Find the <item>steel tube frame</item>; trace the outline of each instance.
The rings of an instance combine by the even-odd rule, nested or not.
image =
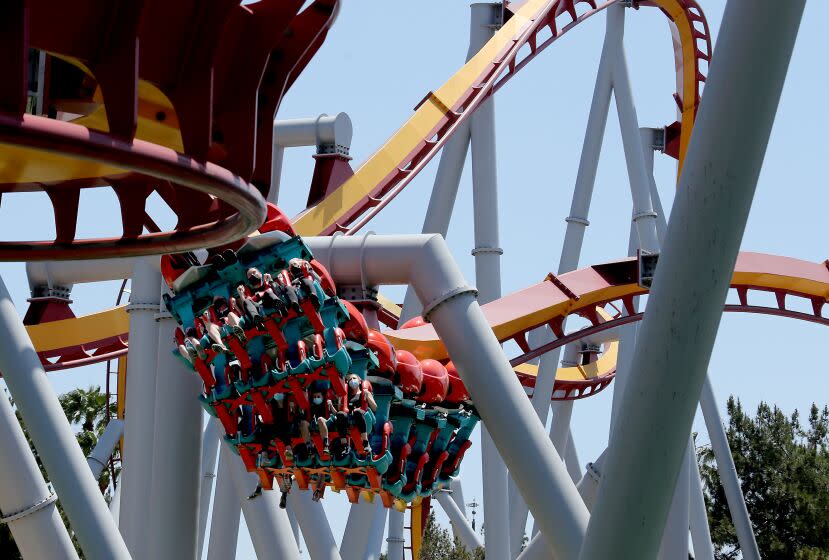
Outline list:
[[[622,402],[623,422],[616,425],[608,452],[607,467],[580,557],[585,560],[613,557],[651,557],[656,554],[670,500],[687,446],[687,438],[699,399],[736,258],[750,208],[805,2],[796,0],[782,4],[772,0],[728,0],[705,90],[678,189],[682,194],[674,204],[665,243],[632,362],[632,375]],[[743,71],[763,60],[764,73],[756,74]],[[646,485],[651,489],[645,495],[639,490]]]
[[[405,514],[393,507],[388,509],[388,535],[386,540],[387,544],[387,554],[388,560],[404,560],[404,549],[405,545],[404,526]]]
[[[209,541],[207,547],[207,560],[226,560],[230,558],[235,558],[236,554],[241,513],[241,501],[235,484],[234,473],[238,469],[237,460],[227,445],[221,444],[219,449],[218,470],[210,524]]]
[[[299,560],[299,551],[286,511],[278,507],[278,502],[275,492],[265,491],[255,498],[249,499],[258,484],[258,478],[255,474],[246,472],[242,460],[231,454],[230,459],[232,475],[237,494],[237,499],[241,499],[241,507],[256,555],[259,560]]]
[[[717,468],[724,491],[732,520],[737,536],[741,551],[745,560],[760,560],[760,554],[743,494],[724,426],[717,404],[709,376],[705,376],[700,399],[700,405],[708,434],[717,464]]]
[[[18,316],[4,282],[0,279],[0,368],[10,392],[27,427],[28,432],[56,490],[74,531],[87,558],[129,559],[129,554],[91,472],[33,346]]]
[[[457,504],[449,493],[445,492],[438,492],[435,496],[449,518],[456,531],[456,535],[462,544],[466,547],[469,552],[473,552],[479,547],[484,546],[475,531],[471,526]],[[393,560],[390,556],[388,560]]]
[[[612,72],[613,54],[606,33],[599,64],[575,184],[569,215],[566,219],[567,223],[558,270],[559,274],[574,270],[578,265],[587,226],[589,213],[608,115],[612,89]],[[536,383],[531,402],[541,422],[546,425],[560,354],[558,349],[544,355],[540,358]],[[513,558],[519,553],[521,540],[527,524],[528,510],[513,483],[510,485],[510,500],[511,547]],[[551,334],[546,326],[531,332],[530,345],[535,348],[551,340]]]
[[[288,494],[288,507],[295,514],[302,532],[306,537],[305,542],[308,553],[311,560],[341,560],[333,534],[321,502],[313,501],[310,491],[293,491]]]
[[[347,283],[365,281],[372,284],[412,284],[422,302],[426,302],[426,318],[431,321],[450,354],[485,423],[489,425],[493,439],[539,525],[560,558],[575,558],[580,550],[588,515],[583,503],[561,460],[527,398],[475,299],[474,291],[466,283],[441,236],[424,235],[392,236],[372,236],[366,237],[305,238],[306,243],[322,263],[327,263],[336,280]],[[511,422],[500,421],[505,417],[512,418]]]
[[[201,560],[203,550],[205,546],[210,500],[215,484],[220,439],[220,428],[216,423],[208,421],[204,428],[202,436],[201,477],[199,504],[199,519],[197,545],[197,559]]]
[[[155,427],[150,506],[151,516],[149,525],[150,557],[159,560],[170,559],[195,558],[198,550],[202,441],[202,410],[196,397],[202,389],[200,380],[171,352],[176,324],[171,315],[165,311],[157,316],[158,324],[157,385],[155,404]]]
[[[344,111],[332,116],[322,114],[314,118],[284,119],[273,119],[273,140],[271,158],[272,163],[271,172],[271,184],[266,201],[276,204],[278,200],[280,187],[282,166],[284,155],[284,148],[288,147],[332,145],[348,153],[353,135],[353,127],[349,116]]]
[[[129,351],[127,357],[127,369],[129,373],[126,383],[124,444],[122,464],[126,476],[123,481],[122,501],[125,506],[121,508],[119,526],[125,542],[134,558],[149,558],[149,525],[151,518],[151,490],[154,448],[154,419],[156,392],[158,341],[158,326],[154,317],[159,311],[161,277],[158,264],[158,256],[135,259],[132,276],[130,302],[127,309],[130,314]]]
[[[114,418],[110,420],[91,453],[87,457],[87,463],[93,475],[96,479],[100,479],[101,474],[106,467],[110,457],[123,434],[124,424],[122,420]]]
[[[375,548],[372,544],[374,540],[374,536],[377,532],[374,527],[382,523],[385,527],[386,517],[386,510],[377,498],[373,503],[366,500],[361,497],[360,501],[351,505],[343,534],[343,539],[340,545],[340,555],[343,560],[367,560],[379,557],[382,544],[382,535],[380,545]]]
[[[7,517],[27,511],[31,512],[14,519],[10,519],[6,522],[22,557],[64,560],[77,560],[78,556],[57,508],[52,494],[48,489],[20,425],[6,395],[0,392],[0,517]],[[36,504],[46,504],[35,510]]]
[[[693,440],[689,438],[689,454],[692,459],[690,463],[691,472],[690,477],[690,530],[695,560],[714,560],[714,552],[708,520],[706,507],[704,501],[703,486],[699,471]]]

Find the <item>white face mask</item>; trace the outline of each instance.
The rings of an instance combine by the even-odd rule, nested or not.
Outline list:
[[[317,405],[322,404],[323,399],[321,398],[323,397],[314,397],[313,399],[313,403]]]
[[[355,378],[353,378],[348,381],[348,386],[353,389],[358,389],[360,384],[359,380]]]

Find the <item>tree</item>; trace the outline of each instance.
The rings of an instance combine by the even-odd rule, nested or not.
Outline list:
[[[107,411],[107,395],[101,391],[100,386],[92,386],[85,390],[78,388],[59,396],[60,403],[70,423],[81,426],[81,430],[75,434],[83,453],[87,456],[91,453],[106,427],[110,418],[116,417],[117,407],[115,402],[109,402],[109,411]],[[112,474],[118,476],[120,460],[118,448],[113,454],[113,461],[110,469],[104,469],[99,480],[99,487],[109,500],[108,490]]]
[[[419,560],[485,560],[484,549],[480,547],[470,553],[457,538],[451,538],[449,530],[440,526],[436,520],[434,511],[430,511],[422,540]],[[380,560],[388,560],[386,553],[380,555]]]
[[[99,387],[90,387],[88,390],[76,389],[59,396],[60,403],[69,421],[74,425],[80,425],[80,430],[76,433],[76,437],[85,455],[91,452],[105,428],[109,418],[115,416],[115,403],[110,404],[109,417],[107,413],[107,398]],[[0,525],[0,557],[4,560],[19,560],[21,557],[7,525]],[[25,424],[19,412],[15,408],[15,413],[44,478],[48,482],[48,476],[31,441]],[[99,485],[103,494],[108,498],[110,471],[105,469],[102,474]],[[57,506],[65,525],[69,528],[69,524],[59,500]],[[69,532],[80,558],[84,558],[72,531]],[[114,465],[120,464],[117,448],[114,455]],[[120,468],[113,466],[113,471],[116,475]],[[7,398],[4,394],[1,398]]]
[[[761,402],[754,418],[745,413],[739,400],[730,397],[727,404],[729,419],[727,436],[753,525],[761,557],[770,560],[813,560],[829,558],[829,437],[829,407],[819,408],[813,404],[808,417],[808,427],[802,428],[797,410],[788,418],[779,408]],[[739,545],[716,468],[716,462],[710,447],[703,447],[697,451],[703,480],[710,527],[717,560],[740,559]]]

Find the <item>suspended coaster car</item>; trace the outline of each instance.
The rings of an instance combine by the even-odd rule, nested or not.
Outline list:
[[[457,472],[479,418],[456,371],[434,360],[419,361],[412,353],[396,350],[386,336],[368,326],[354,304],[338,299],[332,278],[286,221],[274,220],[278,228],[250,239],[236,251],[215,252],[212,262],[167,276],[173,294],[164,299],[169,310],[178,323],[174,353],[199,375],[205,388],[199,399],[206,411],[220,421],[225,431],[224,439],[242,459],[248,471],[257,472],[263,488],[284,487],[293,478],[301,489],[313,489],[315,500],[322,497],[326,487],[345,492],[353,503],[364,490],[378,494],[388,508],[397,500],[408,503],[448,485]],[[361,396],[369,449],[364,449],[359,427],[345,378],[355,375],[361,380],[363,394],[372,394],[374,408]],[[335,410],[312,419],[309,394],[322,393]],[[300,424],[311,429],[311,446],[306,446]],[[327,428],[328,438],[322,439],[319,422]]]

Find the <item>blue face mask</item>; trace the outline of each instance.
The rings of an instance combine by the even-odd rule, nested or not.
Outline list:
[[[276,393],[274,398],[275,398],[276,401],[283,401],[284,399],[284,394],[282,393]]]
[[[359,388],[360,383],[359,379],[353,378],[348,381],[348,386],[353,389],[355,390]]]
[[[321,397],[314,397],[313,399],[313,403],[316,405],[318,405],[322,404],[323,398]]]

